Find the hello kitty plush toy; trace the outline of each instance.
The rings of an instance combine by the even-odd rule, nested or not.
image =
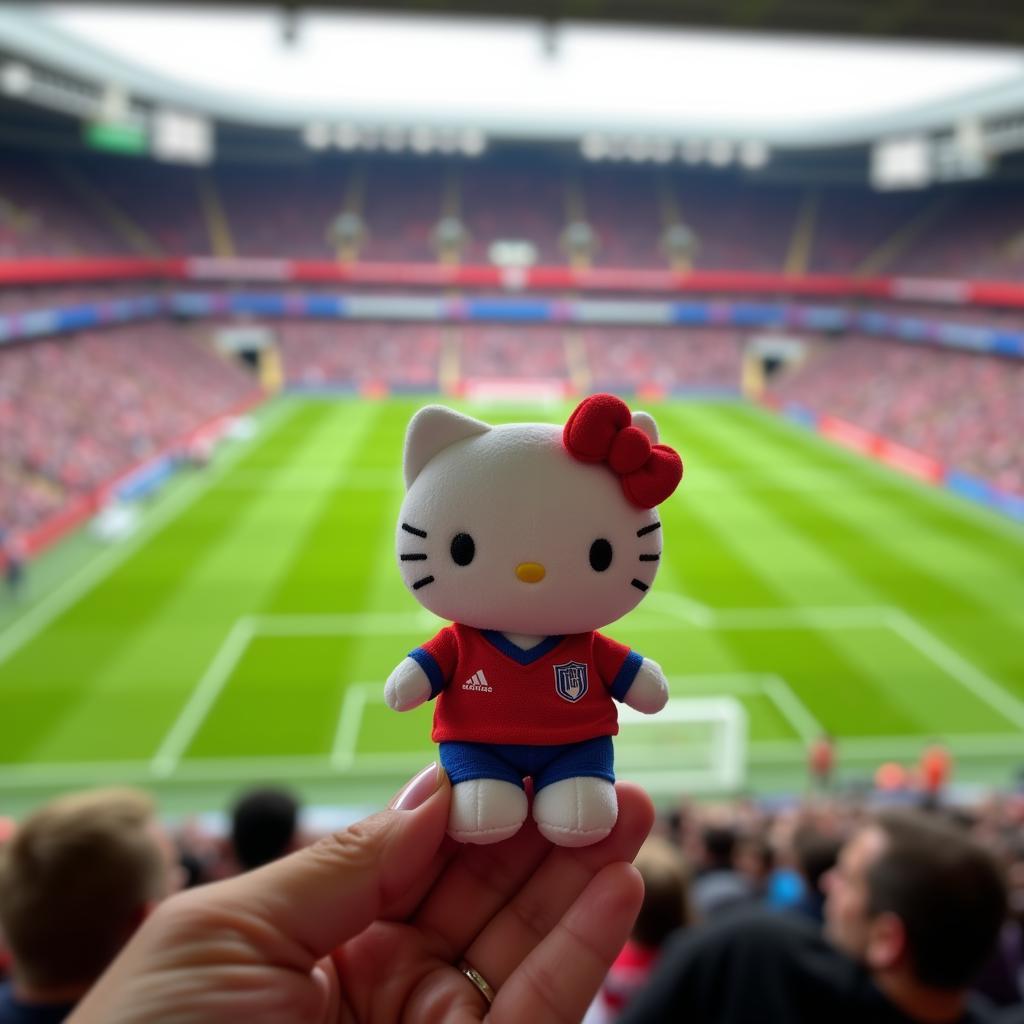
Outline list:
[[[646,714],[661,711],[667,700],[667,681],[659,665],[596,631],[638,605],[655,577],[662,546],[656,506],[671,495],[682,478],[683,465],[676,451],[659,443],[655,420],[611,395],[596,395],[582,401],[563,427],[534,423],[492,426],[438,405],[419,410],[408,427],[404,455],[405,497],[398,520],[397,553],[404,582],[424,608],[453,622],[405,658],[386,680],[385,699],[392,710],[406,711],[436,697],[432,737],[453,786],[449,833],[460,842],[495,843],[516,833],[529,813],[523,778],[533,777],[533,816],[542,835],[562,846],[586,846],[607,836],[617,817],[611,736],[618,732],[614,698]]]

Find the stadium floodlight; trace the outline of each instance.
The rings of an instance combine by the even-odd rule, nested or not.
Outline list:
[[[437,148],[440,153],[448,155],[453,154],[459,150],[459,140],[457,134],[451,131],[444,131],[438,134],[437,144]]]
[[[666,139],[660,139],[654,141],[651,147],[651,158],[655,163],[664,164],[669,163],[672,159],[674,154],[675,148],[672,142]]]
[[[151,153],[157,159],[172,162],[199,165],[207,164],[213,159],[213,124],[206,118],[194,113],[168,108],[157,108],[153,113],[151,129]]]
[[[923,135],[910,135],[879,140],[872,148],[871,155],[870,180],[873,188],[880,190],[890,190],[923,188],[930,184],[933,178],[932,170],[931,151],[928,138]]]
[[[380,132],[373,128],[365,128],[359,131],[357,141],[357,148],[369,151],[374,151],[380,148],[381,142]]]
[[[625,150],[625,154],[628,160],[635,162],[642,162],[648,159],[651,152],[651,148],[648,140],[642,137],[632,137],[626,141]]]
[[[462,131],[460,141],[460,148],[462,153],[467,156],[474,157],[482,155],[486,148],[486,136],[480,129],[470,128]]]
[[[609,159],[618,160],[625,159],[627,154],[627,140],[619,137],[612,136],[608,138],[608,148],[607,155]]]
[[[691,140],[684,141],[680,154],[684,162],[688,164],[698,164],[702,162],[705,156],[705,143],[700,140]]]
[[[411,147],[413,151],[419,154],[424,155],[431,153],[434,148],[434,133],[430,128],[423,126],[419,126],[414,129],[411,136]]]
[[[315,150],[324,150],[330,145],[331,137],[331,131],[329,126],[323,123],[312,123],[305,126],[302,133],[303,142],[309,148]]]
[[[384,150],[394,153],[401,152],[405,150],[407,143],[406,132],[400,128],[388,128],[383,133],[381,140],[381,145]]]
[[[718,167],[723,167],[728,165],[732,162],[734,155],[734,145],[730,140],[722,139],[712,140],[708,148],[708,160],[711,165]]]
[[[739,161],[744,167],[750,169],[759,169],[767,164],[769,157],[769,150],[767,145],[759,140],[748,140],[740,146]]]
[[[609,153],[609,147],[608,140],[605,136],[595,133],[589,133],[582,138],[580,145],[581,152],[585,159],[595,161],[604,159]]]
[[[336,126],[334,132],[334,141],[336,146],[342,150],[353,150],[358,146],[360,139],[359,133],[357,129],[353,124],[341,124]]]
[[[30,91],[32,84],[32,72],[26,65],[16,62],[6,62],[0,70],[0,89],[5,95],[18,97],[23,96]]]

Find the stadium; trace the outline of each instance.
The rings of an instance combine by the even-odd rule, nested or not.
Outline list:
[[[668,706],[657,716],[620,709],[615,772],[642,786],[669,819],[688,800],[748,822],[821,786],[841,799],[947,800],[972,809],[1024,859],[1024,321],[1024,60],[998,31],[983,44],[870,41],[562,22],[399,20],[316,10],[81,7],[9,4],[0,14],[0,556],[7,584],[0,606],[0,815],[15,820],[69,789],[117,785],[146,789],[169,819],[223,831],[223,810],[248,785],[287,786],[328,829],[380,806],[433,755],[430,703],[398,716],[386,705],[384,683],[400,659],[443,626],[404,586],[394,555],[406,427],[419,408],[438,401],[489,423],[562,423],[585,396],[608,392],[651,414],[686,468],[679,490],[660,507],[665,551],[652,592],[607,634],[659,663],[668,679]]]

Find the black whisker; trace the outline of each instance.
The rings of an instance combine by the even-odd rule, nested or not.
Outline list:
[[[417,590],[434,582],[435,578],[433,575],[428,575],[413,583],[412,589]]]
[[[649,562],[654,562],[660,560],[660,553],[653,554],[642,554],[638,557],[640,561]]]
[[[649,588],[649,586],[638,579],[634,578],[631,582],[632,586],[642,591],[646,592]]]
[[[637,536],[642,537],[660,528],[662,524],[659,522],[655,522],[637,531]]]
[[[401,525],[402,530],[421,538],[427,538],[427,534],[426,532],[413,527],[408,524],[403,522]]]
[[[426,560],[428,556],[424,553],[409,553],[399,555],[401,561],[419,561]]]

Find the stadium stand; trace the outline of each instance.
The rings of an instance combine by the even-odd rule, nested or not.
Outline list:
[[[682,389],[736,392],[739,386],[742,354],[741,335],[737,331],[717,328],[699,329],[666,328],[657,330],[588,328],[583,333],[590,376],[596,389],[626,390],[654,387],[669,391]]]
[[[466,161],[372,157],[327,160],[294,166],[231,164],[208,171],[94,157],[74,162],[13,153],[0,172],[0,257],[145,254],[334,259],[339,254],[331,229],[344,210],[360,217],[366,231],[356,256],[365,261],[434,261],[439,257],[433,234],[444,212],[460,218],[466,233],[461,262],[487,263],[494,240],[530,241],[540,264],[565,264],[562,233],[570,219],[583,217],[596,235],[594,265],[651,268],[668,266],[662,238],[669,223],[684,223],[698,238],[693,263],[697,269],[782,271],[808,195],[818,195],[816,213],[809,225],[807,271],[828,273],[885,272],[932,276],[1015,276],[1024,258],[1024,208],[1016,189],[1000,183],[903,193],[879,193],[862,186],[831,185],[812,190],[795,184],[755,183],[732,172],[573,164],[515,156]]]
[[[854,335],[837,342],[819,344],[803,367],[772,385],[778,399],[801,403],[817,411],[840,417],[961,470],[978,475],[1016,494],[1024,490],[1024,366],[1018,361],[882,341]]]
[[[442,330],[436,325],[311,323],[286,323],[280,328],[279,337],[286,378],[294,385],[310,388],[343,385],[392,387],[397,389],[437,390]]]
[[[223,360],[182,329],[171,324],[149,324],[81,334],[57,341],[42,341],[0,349],[0,506],[5,512],[4,528],[29,529],[77,495],[82,495],[103,484],[237,405],[254,391],[254,380],[246,371]]]
[[[659,210],[659,186],[664,187],[664,175],[657,177],[648,169],[616,168],[590,169],[581,178],[581,190],[584,197],[586,217],[596,231],[598,242],[595,263],[602,266],[665,267],[666,257],[660,246],[664,211]]]
[[[856,271],[903,227],[922,215],[929,203],[933,202],[932,193],[908,192],[881,193],[854,186],[834,186],[820,190],[820,201],[809,269],[821,273],[848,273]]]
[[[432,239],[435,226],[441,214],[442,180],[442,166],[431,161],[421,166],[399,162],[387,162],[373,168],[366,194],[363,215],[369,235],[361,257],[368,261],[433,261],[436,257]]]
[[[493,241],[500,239],[527,240],[535,246],[539,264],[564,264],[565,256],[560,247],[560,232],[565,223],[564,181],[561,176],[543,168],[517,163],[506,166],[486,163],[465,170],[461,176],[462,214],[469,236],[465,262],[489,263],[488,250]]]
[[[543,327],[526,329],[502,326],[488,327],[467,327],[458,330],[461,354],[461,374],[469,378],[539,378],[568,380],[568,370],[563,336],[564,332],[557,328]]]
[[[6,154],[0,169],[0,260],[24,257],[64,257],[125,252],[130,250],[90,211],[70,191],[60,175],[59,166],[38,157],[22,159]]]

